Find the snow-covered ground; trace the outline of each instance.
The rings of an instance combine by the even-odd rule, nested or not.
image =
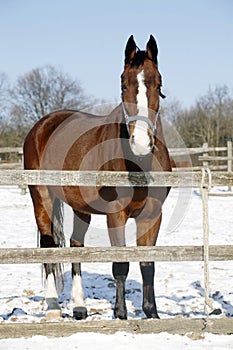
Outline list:
[[[166,333],[145,335],[128,334],[121,332],[114,335],[90,334],[79,333],[65,338],[49,338],[38,336],[27,339],[0,339],[0,349],[40,349],[42,344],[47,349],[62,349],[66,346],[70,349],[88,349],[93,347],[97,350],[108,346],[114,349],[144,349],[147,345],[157,349],[183,349],[188,346],[192,349],[233,349],[233,335],[225,336],[221,335],[205,334],[203,339],[194,340],[187,336],[171,335]],[[203,278],[203,264],[198,262],[162,262],[156,264],[156,271],[155,282],[157,306],[161,318],[180,317],[204,317]],[[41,267],[38,263],[29,265],[0,265],[1,282],[0,287],[0,322],[41,322],[45,315],[44,290],[41,275]],[[202,244],[202,205],[199,190],[172,190],[164,206],[163,213],[163,221],[157,245],[197,245]],[[16,187],[0,187],[0,248],[15,247],[37,247],[37,233],[31,200],[28,193],[24,196],[20,195],[20,190]],[[112,308],[115,296],[115,287],[111,272],[111,264],[82,264],[83,280],[88,311],[88,320],[95,319],[112,319],[113,315]],[[210,288],[214,307],[222,309],[222,314],[214,317],[233,317],[233,262],[210,262]],[[232,209],[233,197],[210,197],[209,201],[210,217],[210,244],[232,244],[233,222]],[[141,277],[138,264],[134,263],[130,265],[130,271],[127,281],[127,305],[129,318],[140,318],[144,317],[141,307]],[[90,246],[98,246],[109,245],[106,228],[105,217],[94,215],[86,239],[86,244]],[[72,304],[70,300],[71,279],[70,266],[65,264],[64,270],[65,288],[60,297],[64,320],[70,320],[72,313]],[[72,228],[72,214],[67,206],[65,212],[66,216],[65,225],[67,242]],[[135,227],[133,221],[129,221],[127,228],[127,240],[129,245],[134,244],[134,237]],[[216,191],[224,191],[224,189],[216,189]]]

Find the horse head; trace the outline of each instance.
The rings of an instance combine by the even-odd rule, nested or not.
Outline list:
[[[141,51],[137,46],[132,35],[128,41],[125,50],[125,63],[124,70],[121,76],[122,104],[123,112],[129,135],[129,141],[132,152],[138,156],[144,156],[150,153],[155,148],[159,106],[159,97],[166,98],[161,92],[162,79],[158,69],[158,62],[157,60],[158,50],[156,42],[153,36],[151,35],[146,47],[146,51]]]

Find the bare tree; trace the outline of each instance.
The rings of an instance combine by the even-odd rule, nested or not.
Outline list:
[[[52,66],[45,66],[45,67],[34,69],[25,75],[18,78],[14,87],[11,92],[12,102],[12,111],[11,113],[15,122],[22,126],[30,126],[33,124],[46,114],[59,109],[81,109],[87,107],[90,102],[90,97],[86,97],[79,82],[71,78],[66,74]]]
[[[180,102],[176,99],[168,100],[170,99],[162,101],[160,109],[161,121],[162,121],[163,129],[166,141],[168,147],[173,148],[177,147],[178,148],[183,147],[185,146],[183,141],[176,127],[176,122],[179,118],[183,116],[184,112],[184,111]]]
[[[9,104],[9,84],[7,75],[5,73],[1,72],[0,75],[0,146],[2,142],[1,141],[8,126],[7,115]]]
[[[227,86],[223,85],[224,86],[217,86],[213,89],[210,88],[207,94],[200,98],[198,102],[198,108],[206,115],[207,123],[207,128],[208,132],[206,140],[209,144],[217,146],[221,144],[226,141],[225,138],[232,137],[233,117],[232,109],[231,111],[228,105],[232,105],[232,98],[230,97],[229,90]]]
[[[201,145],[205,142],[212,146],[216,146],[225,145],[226,139],[233,138],[233,100],[226,86],[219,86],[210,90],[203,96],[198,99],[195,105],[188,110],[181,114],[174,120],[174,124],[184,140],[186,145],[189,147],[196,147]]]
[[[166,99],[162,101],[160,102],[162,102],[160,106],[160,113],[162,117],[162,119],[165,118],[168,122],[173,123],[182,115],[184,111],[182,106],[180,102],[176,99]]]
[[[3,118],[7,112],[7,109],[9,105],[9,83],[7,75],[5,73],[1,72],[0,75],[0,117],[2,117]]]

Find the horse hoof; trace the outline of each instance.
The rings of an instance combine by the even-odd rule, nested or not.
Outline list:
[[[61,318],[62,314],[60,309],[49,309],[51,310],[47,310],[46,313],[46,320],[52,321],[50,320],[56,320]]]
[[[157,314],[153,314],[152,313],[151,318],[156,319],[160,319],[159,315],[156,313]]]
[[[50,320],[57,319],[61,318],[62,312],[61,314],[61,309],[59,305],[58,300],[57,298],[46,298],[47,307],[46,314],[46,319]]]
[[[118,310],[116,311],[115,309],[114,314],[115,318],[118,319],[123,320],[127,320],[127,311],[123,310],[123,311]]]
[[[77,320],[83,320],[87,318],[87,308],[85,307],[75,307],[73,310],[73,318]]]
[[[159,315],[156,313],[145,313],[147,317],[147,318],[152,319],[150,318],[155,319],[160,319]]]
[[[146,317],[150,319],[150,318],[155,319],[160,319],[160,318],[155,308],[153,307],[151,308],[143,308],[144,314],[145,312]]]

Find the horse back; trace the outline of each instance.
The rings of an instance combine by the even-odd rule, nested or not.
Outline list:
[[[115,110],[108,116],[99,116],[72,110],[65,110],[51,113],[39,120],[30,131],[27,136],[24,143],[24,163],[25,169],[34,169],[73,170],[80,169],[82,164],[83,170],[93,170],[101,168],[100,163],[105,164],[105,158],[109,160],[115,158],[114,154],[122,158],[122,153],[120,141],[120,121],[121,114]]]

